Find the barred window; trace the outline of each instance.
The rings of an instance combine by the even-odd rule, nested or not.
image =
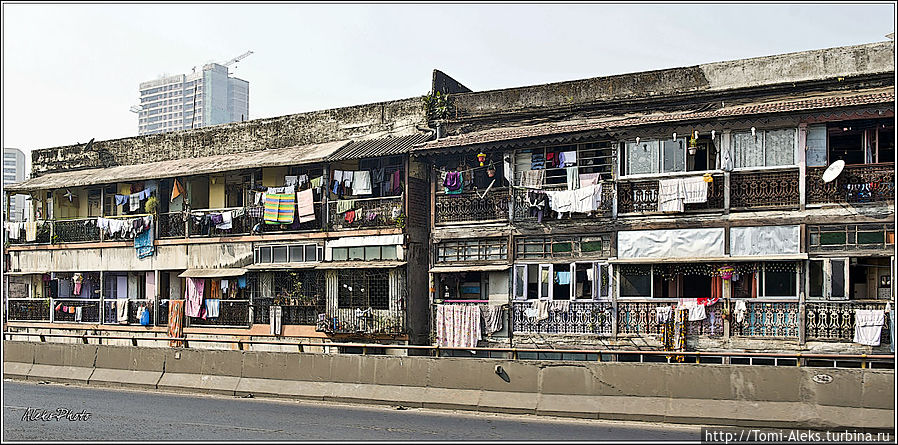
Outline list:
[[[322,248],[314,244],[295,244],[291,245],[257,246],[254,251],[254,263],[274,263],[297,262],[310,262],[321,261],[322,257]]]
[[[508,255],[507,248],[507,244],[504,239],[498,238],[496,239],[486,239],[462,241],[442,242],[438,244],[436,249],[437,253],[436,263],[452,262],[475,261],[506,260]]]
[[[362,270],[355,269],[351,270],[338,270],[338,308],[342,309],[351,308],[358,308],[389,309],[389,271],[385,269],[374,269]]]

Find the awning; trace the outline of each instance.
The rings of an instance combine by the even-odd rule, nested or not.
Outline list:
[[[770,261],[795,261],[808,259],[808,255],[804,253],[802,254],[776,255],[754,256],[722,257],[684,257],[680,258],[676,257],[672,258],[622,258],[624,259],[613,258],[608,260],[609,263],[618,264],[650,264],[673,263],[708,263],[713,262],[717,263],[732,262],[747,262]]]
[[[3,272],[4,275],[15,276],[31,275],[38,274],[47,274],[51,272],[47,271],[42,272],[38,271],[15,271],[13,272]]]
[[[317,267],[320,263],[281,263],[259,264],[253,264],[245,267],[248,270],[276,270],[299,269],[313,269]]]
[[[403,244],[405,235],[399,234],[397,235],[376,235],[368,236],[346,237],[339,238],[326,242],[326,248],[345,247],[378,246],[381,245],[396,245]]]
[[[504,264],[506,265],[455,265],[449,266],[447,265],[435,266],[429,270],[432,273],[451,273],[473,271],[501,271],[510,269],[510,265]]]
[[[336,262],[326,262],[316,265],[315,269],[358,269],[381,268],[392,268],[401,266],[408,263],[404,261],[382,261],[378,262],[362,261],[338,261]]]
[[[123,182],[129,182],[232,171],[250,168],[270,167],[323,162],[326,158],[351,142],[347,140],[325,143],[231,154],[160,161],[142,164],[118,166],[66,172],[49,173],[20,183],[5,185],[4,189],[10,192],[22,192]]]
[[[244,275],[248,270],[244,268],[221,268],[219,269],[188,269],[179,275],[180,278],[216,278],[235,277]]]

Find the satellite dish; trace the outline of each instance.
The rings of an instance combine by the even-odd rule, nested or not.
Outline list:
[[[822,176],[823,183],[828,183],[832,181],[838,177],[842,171],[845,166],[844,160],[837,160],[830,165],[825,171]]]

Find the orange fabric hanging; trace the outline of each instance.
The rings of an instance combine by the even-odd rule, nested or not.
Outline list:
[[[169,326],[168,333],[171,338],[181,338],[183,334],[184,300],[169,300],[169,311],[168,320]],[[170,347],[183,347],[183,341],[179,340],[170,340]]]
[[[175,179],[174,182],[171,196],[170,201],[173,201],[184,192],[182,187],[177,179]]]

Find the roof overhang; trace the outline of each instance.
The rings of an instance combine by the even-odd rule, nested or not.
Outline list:
[[[808,259],[808,255],[804,252],[799,254],[771,255],[747,256],[721,257],[693,257],[671,258],[613,258],[608,260],[609,263],[618,264],[653,264],[676,263],[704,263],[747,262],[770,261],[795,261]]]
[[[402,261],[385,261],[377,262],[355,261],[339,261],[337,262],[327,262],[316,265],[315,269],[359,269],[382,268],[393,268],[405,265],[408,262]]]
[[[510,265],[504,264],[506,265],[455,265],[447,266],[449,265],[435,266],[429,270],[432,273],[455,273],[473,271],[502,271],[510,269]]]
[[[240,153],[152,162],[143,164],[127,165],[46,174],[19,183],[6,185],[4,189],[9,192],[24,192],[115,183],[198,175],[240,170],[250,168],[272,167],[323,162],[326,158],[351,142],[347,140],[324,143]]]
[[[188,269],[184,272],[178,275],[179,278],[214,278],[237,277],[244,275],[248,270],[244,268],[221,268],[217,269]]]

